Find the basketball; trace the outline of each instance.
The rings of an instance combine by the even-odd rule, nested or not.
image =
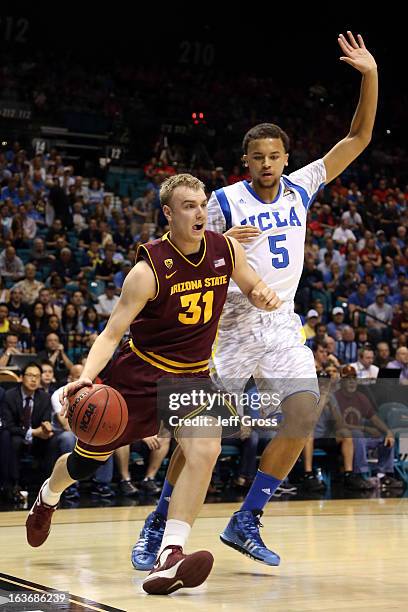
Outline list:
[[[116,390],[109,386],[101,384],[96,384],[91,387],[83,387],[69,398],[68,421],[72,431],[81,442],[97,446],[104,446],[118,439],[124,431],[128,422],[128,411],[126,403],[122,395]]]

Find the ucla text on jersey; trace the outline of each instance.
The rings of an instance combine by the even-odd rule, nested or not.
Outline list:
[[[249,243],[244,245],[249,263],[267,284],[274,289],[283,301],[293,301],[303,267],[307,212],[319,190],[324,186],[326,174],[323,160],[318,160],[286,176],[281,177],[278,194],[272,203],[262,201],[247,181],[242,181],[218,190],[211,195],[208,207],[208,229],[222,233],[235,225],[252,225],[257,227],[263,232]],[[239,291],[237,285],[231,281],[229,290],[233,292]]]

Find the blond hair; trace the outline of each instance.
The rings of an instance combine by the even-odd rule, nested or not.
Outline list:
[[[190,174],[185,173],[175,175],[168,178],[162,183],[160,190],[160,202],[162,206],[169,205],[172,195],[174,191],[177,187],[186,187],[195,190],[201,190],[205,191],[205,186],[202,181],[195,177]]]

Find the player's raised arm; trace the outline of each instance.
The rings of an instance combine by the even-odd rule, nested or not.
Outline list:
[[[377,108],[378,90],[378,76],[376,63],[374,58],[366,48],[362,36],[357,34],[357,41],[349,30],[346,38],[343,34],[339,35],[338,41],[343,54],[340,60],[351,65],[362,74],[361,88],[359,101],[347,136],[336,144],[323,158],[326,170],[326,183],[330,182],[342,172],[353,160],[357,158],[370,142]]]
[[[156,293],[156,282],[153,271],[145,261],[139,261],[128,274],[124,282],[119,300],[115,306],[104,329],[94,342],[90,351],[82,374],[80,379],[65,386],[62,391],[60,398],[61,404],[64,405],[64,400],[83,386],[92,385],[92,381],[108,363],[124,334],[134,319],[144,307],[149,299],[153,298]]]
[[[248,263],[245,252],[243,248],[236,239],[230,237],[235,253],[235,267],[231,277],[236,283],[242,292],[254,306],[261,309],[270,311],[278,308],[282,303],[278,296],[271,288],[266,285],[259,276]]]

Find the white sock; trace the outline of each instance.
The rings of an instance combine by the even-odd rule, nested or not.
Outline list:
[[[60,499],[61,493],[57,493],[51,490],[49,486],[49,480],[51,479],[47,479],[44,484],[41,493],[41,498],[43,502],[47,504],[52,506],[56,505],[59,501]]]
[[[161,553],[167,546],[180,546],[184,548],[190,533],[191,527],[188,523],[174,519],[167,519],[166,525],[160,550],[159,557]]]

